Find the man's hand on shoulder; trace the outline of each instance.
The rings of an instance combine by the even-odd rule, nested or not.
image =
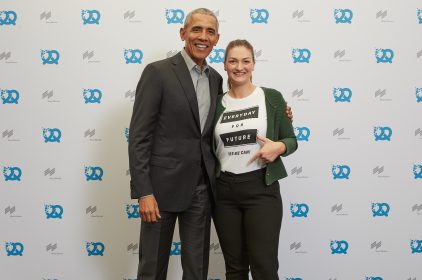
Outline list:
[[[288,118],[289,118],[292,123],[293,120],[293,113],[290,106],[287,105],[287,101],[286,103],[286,114]]]
[[[159,210],[158,205],[154,196],[155,195],[149,195],[144,197],[143,197],[138,200],[139,204],[139,210],[141,218],[144,222],[150,223],[154,223],[158,221],[161,218]]]

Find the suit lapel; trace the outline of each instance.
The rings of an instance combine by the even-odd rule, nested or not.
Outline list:
[[[211,125],[212,126],[216,104],[217,94],[218,92],[217,85],[218,82],[212,70],[210,68],[209,75],[209,79],[210,99],[210,106],[208,115],[204,129],[203,134],[210,129]]]
[[[190,106],[192,112],[194,116],[195,121],[199,130],[200,130],[199,112],[197,99],[191,76],[185,62],[184,61],[182,55],[179,53],[173,57],[172,62],[172,67],[183,89],[184,94],[186,97]]]

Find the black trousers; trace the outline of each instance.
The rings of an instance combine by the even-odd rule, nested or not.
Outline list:
[[[204,183],[196,188],[190,207],[185,211],[176,213],[160,211],[161,219],[156,223],[146,223],[142,221],[141,227],[138,274],[137,280],[163,280],[167,279],[167,272],[169,259],[176,219],[179,221],[179,231],[181,246],[181,259],[183,271],[183,280],[206,280],[208,271],[210,239],[210,233],[211,213],[209,196],[207,187]]]
[[[225,261],[227,280],[248,280],[249,268],[254,280],[273,280],[278,279],[278,248],[282,217],[282,204],[278,181],[269,186],[265,186],[264,179],[265,173],[261,170],[241,174],[222,173],[217,180],[217,198],[215,206],[214,221]]]

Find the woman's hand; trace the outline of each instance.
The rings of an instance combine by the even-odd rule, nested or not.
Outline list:
[[[257,136],[257,140],[259,141],[262,146],[260,150],[248,161],[248,165],[254,161],[259,158],[265,163],[269,163],[272,162],[282,154],[286,151],[286,147],[284,143],[282,142],[275,142],[265,137],[258,135]]]

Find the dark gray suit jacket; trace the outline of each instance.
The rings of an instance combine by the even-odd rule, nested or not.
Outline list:
[[[211,140],[213,136],[212,127],[216,104],[217,95],[222,93],[222,77],[215,70],[210,67],[209,76],[211,103],[207,121],[201,135],[197,99],[191,76],[182,55],[179,53],[172,57],[146,65],[136,89],[136,95],[129,133],[129,159],[131,178],[131,197],[136,199],[149,194],[154,194],[160,210],[169,211],[182,211],[190,205],[193,191],[203,173],[201,166],[205,166],[210,182],[211,188],[214,189],[214,176],[215,160],[212,151]]]

